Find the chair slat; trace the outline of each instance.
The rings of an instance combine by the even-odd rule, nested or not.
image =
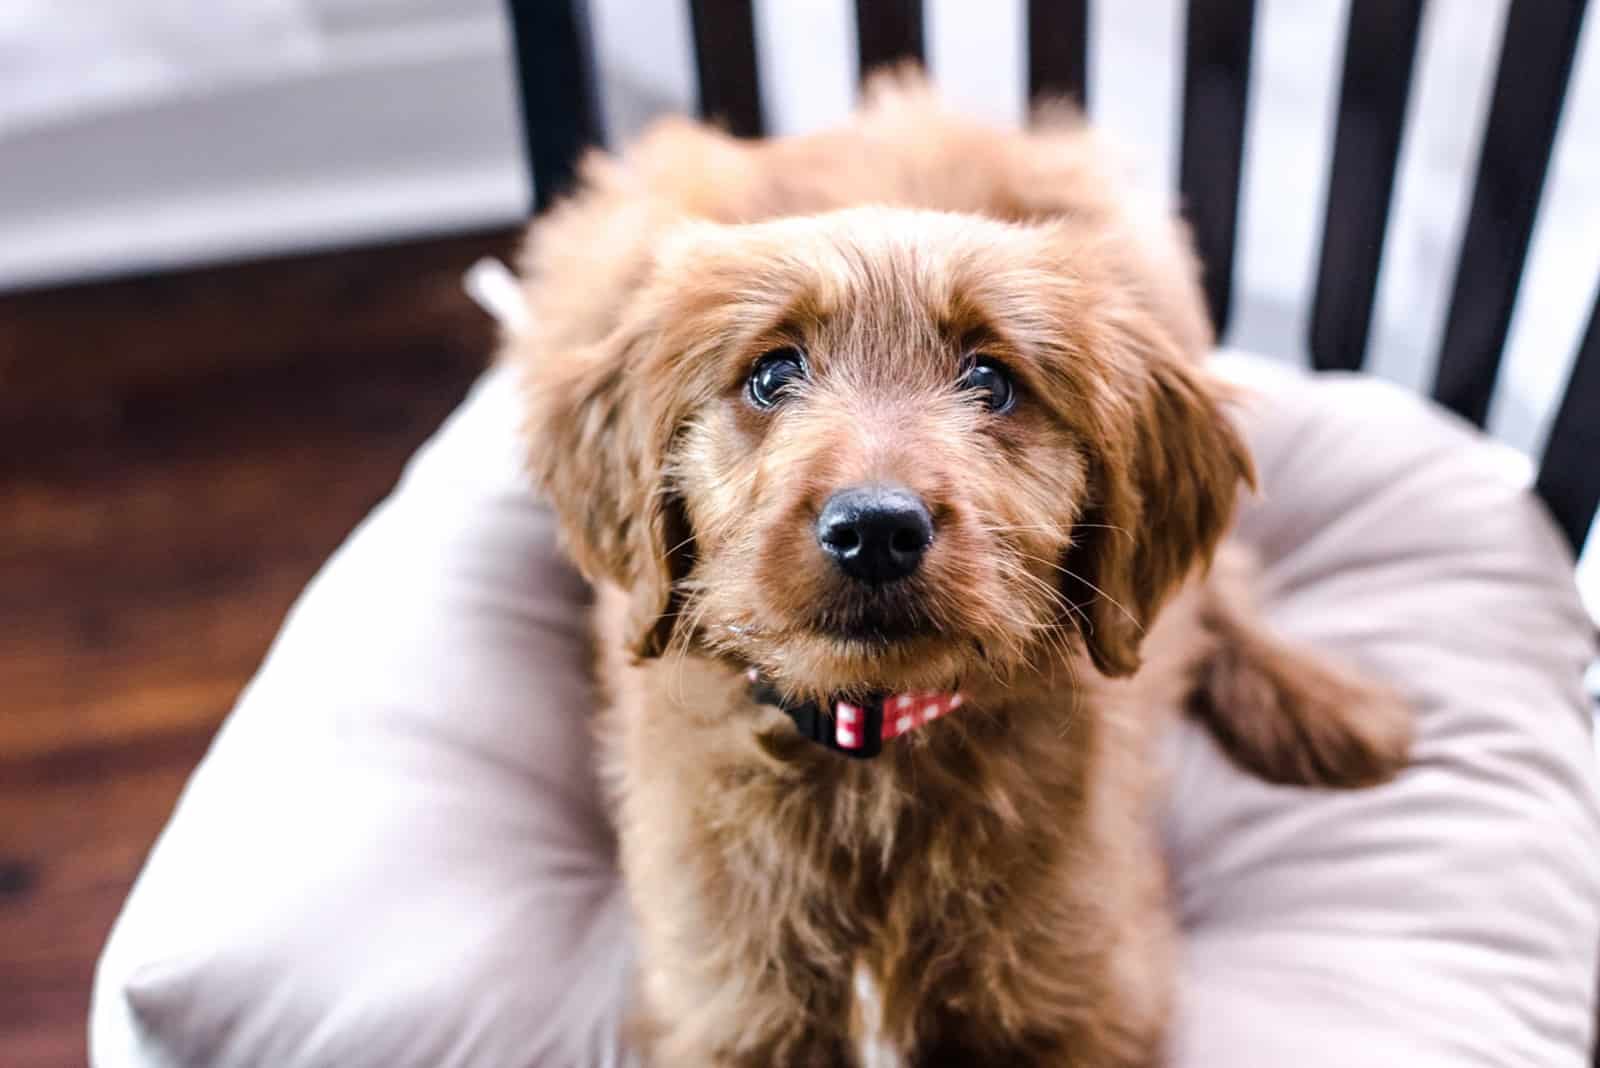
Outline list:
[[[741,137],[759,137],[764,130],[752,0],[692,0],[690,5],[699,88],[699,111],[702,117],[723,124],[729,132]]]
[[[1185,213],[1192,226],[1196,247],[1204,266],[1204,283],[1213,325],[1219,337],[1224,334],[1229,318],[1255,7],[1253,0],[1191,0],[1188,6],[1179,184]]]
[[[1494,91],[1433,389],[1435,398],[1480,426],[1484,424],[1508,331],[1587,0],[1513,0],[1508,14]]]
[[[1363,364],[1367,343],[1423,7],[1423,0],[1352,0],[1348,22],[1338,117],[1309,340],[1313,365],[1319,369],[1357,370]]]
[[[524,143],[534,183],[532,210],[541,211],[572,184],[579,156],[585,147],[599,142],[601,135],[587,4],[582,0],[509,0],[509,11],[518,72]]]
[[[1028,97],[1031,102],[1042,95],[1071,97],[1087,111],[1087,76],[1088,0],[1030,0],[1028,7]]]
[[[925,47],[922,3],[918,0],[856,0],[859,73],[864,77],[879,67],[905,59],[925,63]]]
[[[1600,299],[1597,299],[1545,449],[1536,485],[1539,492],[1551,508],[1575,552],[1580,550],[1600,502]]]

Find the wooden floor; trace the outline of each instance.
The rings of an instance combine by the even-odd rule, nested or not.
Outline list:
[[[357,520],[391,487],[404,460],[460,398],[492,347],[492,327],[460,291],[460,274],[477,255],[509,253],[511,235],[491,234],[0,296],[0,1066],[78,1066],[86,1062],[85,1021],[94,961],[117,910],[187,776],[270,640],[296,593]]]

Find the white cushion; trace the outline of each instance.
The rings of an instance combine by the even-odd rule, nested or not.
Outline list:
[[[582,583],[557,559],[551,524],[520,473],[516,399],[505,376],[494,372],[411,466],[401,484],[312,583],[178,805],[107,944],[97,979],[91,1033],[95,1064],[377,1068],[621,1064],[630,968],[629,926],[590,761]],[[1317,379],[1238,357],[1221,366],[1259,392],[1246,417],[1265,484],[1240,526],[1268,563],[1270,612],[1285,631],[1339,650],[1402,684],[1420,708],[1416,767],[1381,790],[1342,795],[1270,787],[1235,773],[1198,729],[1174,737],[1173,797],[1164,820],[1186,941],[1174,1059],[1183,1068],[1376,1065],[1556,1068],[1587,1065],[1600,930],[1600,816],[1580,673],[1594,651],[1565,548],[1541,508],[1472,432],[1396,388],[1358,377]]]

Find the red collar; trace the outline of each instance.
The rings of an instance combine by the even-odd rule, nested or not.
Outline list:
[[[789,703],[752,668],[746,672],[753,696],[759,703],[773,705],[786,713],[803,735],[825,748],[856,758],[869,758],[881,753],[883,742],[915,729],[960,707],[965,700],[960,692],[916,691],[861,701],[833,700],[831,712],[823,712],[817,702]]]

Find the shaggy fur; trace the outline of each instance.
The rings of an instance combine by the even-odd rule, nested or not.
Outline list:
[[[643,1037],[657,1066],[846,1066],[869,1029],[908,1064],[1138,1066],[1159,1063],[1172,975],[1173,928],[1150,813],[1157,801],[1152,746],[1171,709],[1192,708],[1242,767],[1277,782],[1348,788],[1386,780],[1405,759],[1408,718],[1384,692],[1270,636],[1248,608],[1246,568],[1233,553],[1208,570],[1252,464],[1201,361],[1211,341],[1188,248],[1172,224],[1140,221],[1088,133],[1067,113],[1041,115],[1028,133],[994,131],[950,115],[914,77],[877,82],[860,114],[837,132],[750,144],[683,121],[659,125],[624,158],[589,157],[579,191],[534,227],[526,263],[534,330],[508,352],[527,374],[534,466],[556,509],[574,560],[599,585],[598,646],[607,702],[598,726],[640,938]],[[861,598],[819,552],[811,527],[829,493],[862,482],[898,482],[927,501],[938,531],[921,569],[874,605],[908,626],[890,641],[839,635]],[[802,740],[779,710],[754,704],[741,674],[750,665],[796,697],[960,687],[966,706],[856,763]],[[791,344],[806,353],[810,379],[776,410],[748,403],[743,384],[760,353]],[[993,415],[955,386],[963,359],[978,350],[1009,367],[1021,389],[1015,411]],[[875,1020],[865,1020],[851,983],[858,968],[876,983]]]

